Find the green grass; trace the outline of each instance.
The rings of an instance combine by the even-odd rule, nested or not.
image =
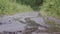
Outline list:
[[[44,0],[43,5],[42,7],[41,5],[41,13],[43,11],[46,15],[55,17],[56,18],[60,18],[60,0]]]
[[[15,2],[12,2],[8,0],[0,0],[0,15],[5,14],[9,14],[10,15],[21,12],[28,12],[33,11],[31,7],[26,5],[22,5]]]
[[[6,14],[11,14],[9,15],[21,12],[29,12],[34,11],[29,7],[31,6],[21,5],[17,5],[15,9],[14,10],[10,10],[6,12],[3,13]]]

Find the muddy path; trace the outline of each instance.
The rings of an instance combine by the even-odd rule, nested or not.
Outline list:
[[[46,24],[43,18],[41,16],[40,17],[38,12],[23,12],[23,13],[14,14],[14,15],[4,15],[4,16],[0,17],[0,32],[3,32],[3,31],[16,31],[16,30],[21,30],[24,31],[26,25],[29,26],[27,25],[28,23],[24,24],[22,22],[26,22],[25,18],[30,18],[32,20],[36,22],[31,24],[33,26],[32,24],[36,24],[37,25],[38,24],[42,25],[43,26],[49,27],[49,25]],[[48,16],[44,16],[45,18],[48,18],[48,20],[55,20],[55,22],[57,22],[57,24],[60,24],[60,20],[59,19],[55,19],[56,18],[48,17]],[[42,27],[40,26],[38,27],[39,29],[44,31],[47,30],[45,27]],[[18,21],[21,20],[22,22]],[[43,34],[43,33],[40,33],[40,34]],[[16,19],[18,19],[17,21]],[[34,33],[31,33],[34,34]],[[14,28],[16,28],[14,29]],[[21,28],[19,29],[19,28]],[[11,30],[11,29],[13,29]],[[17,27],[18,26],[18,27]],[[7,29],[8,29],[8,30]],[[46,34],[47,34],[47,33]]]

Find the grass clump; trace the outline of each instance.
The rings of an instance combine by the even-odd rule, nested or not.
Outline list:
[[[48,15],[51,16],[58,18],[60,18],[60,0],[44,0],[43,5],[42,7],[41,5],[41,12],[43,12]]]
[[[33,11],[30,7],[31,6],[22,5],[15,2],[11,2],[10,0],[0,0],[0,15],[5,14],[14,14],[18,12],[22,12]]]

